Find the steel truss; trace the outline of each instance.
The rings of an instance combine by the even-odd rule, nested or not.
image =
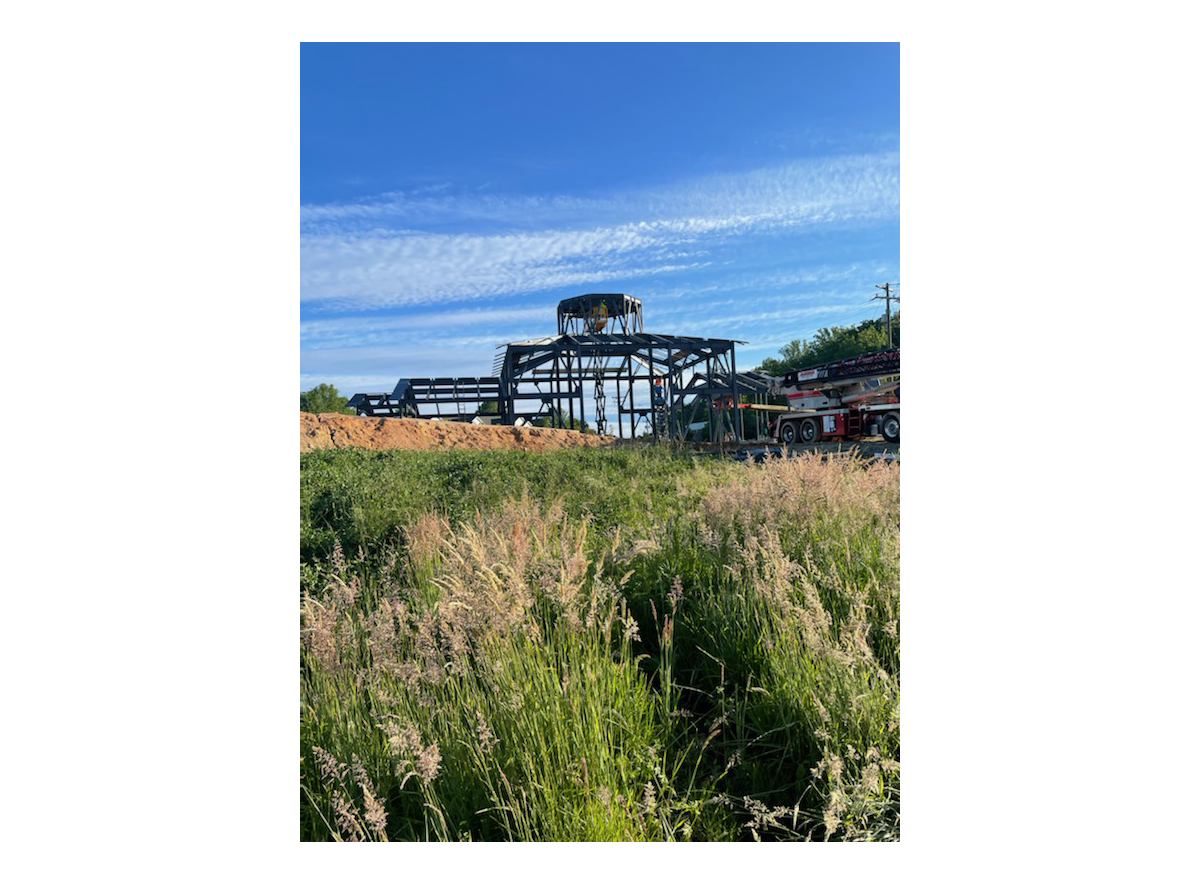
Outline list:
[[[873,352],[804,369],[792,370],[783,377],[783,384],[795,386],[819,386],[826,382],[836,380],[847,380],[891,373],[899,373],[900,359],[900,351],[897,347],[892,349]]]
[[[497,402],[499,397],[499,379],[494,377],[476,378],[423,378],[401,379],[391,394],[355,394],[347,403],[348,407],[355,408],[359,415],[394,417],[438,417],[444,419],[469,420],[479,414],[479,405]]]
[[[608,403],[597,394],[597,424],[603,417],[607,422],[596,430],[631,439],[647,426],[653,438],[686,439],[703,417],[708,441],[720,442],[730,435],[740,442],[742,429],[733,422],[719,422],[712,401],[717,397],[738,397],[742,392],[735,369],[735,340],[635,333],[617,334],[589,334],[584,333],[509,343],[499,361],[499,410],[502,423],[511,424],[522,414],[517,407],[528,402],[538,404],[531,418],[550,417],[555,427],[577,428],[584,413],[585,384],[590,381],[596,390],[611,387],[615,393],[615,434],[603,409]]]
[[[507,343],[493,365],[494,377],[402,379],[391,394],[357,394],[347,403],[362,415],[438,417],[467,420],[480,413],[483,403],[494,403],[499,424],[513,425],[520,417],[528,421],[549,417],[552,427],[582,429],[585,392],[590,392],[595,404],[597,432],[632,438],[647,429],[652,437],[680,440],[699,435],[710,442],[741,441],[745,434],[741,410],[722,407],[723,403],[737,403],[742,395],[765,392],[765,383],[754,373],[737,373],[734,340],[644,333],[640,300],[624,294],[591,294],[565,300],[558,307],[558,334],[551,337]]]

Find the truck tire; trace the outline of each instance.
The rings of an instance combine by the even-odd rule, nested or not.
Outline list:
[[[820,431],[816,419],[810,418],[801,422],[799,432],[801,441],[806,444],[810,444],[817,441],[820,437]]]
[[[790,444],[795,442],[797,437],[795,421],[785,421],[781,426],[779,432],[780,440],[785,443]]]
[[[886,442],[894,444],[900,442],[900,419],[898,413],[888,413],[881,419],[880,431],[882,436]]]

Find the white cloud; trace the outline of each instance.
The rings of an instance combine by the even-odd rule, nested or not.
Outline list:
[[[300,336],[302,346],[311,349],[370,341],[371,337],[393,339],[398,336],[420,337],[427,340],[430,332],[443,332],[477,326],[486,326],[496,329],[520,328],[527,327],[544,330],[554,326],[556,303],[535,306],[478,308],[420,313],[407,312],[402,315],[388,315],[324,318],[301,321]]]
[[[370,203],[304,207],[301,261],[302,300],[326,309],[349,309],[468,301],[602,281],[670,274],[706,263],[708,250],[736,237],[896,218],[899,204],[898,156],[893,153],[795,164],[741,174],[716,175],[671,187],[583,199],[567,197],[393,196]],[[449,222],[477,227],[483,221],[500,230],[431,232]]]
[[[304,351],[301,355],[301,389],[306,390],[321,382],[332,383],[345,395],[357,392],[390,392],[400,377],[471,376],[492,376],[492,363],[496,352],[495,341],[462,338],[441,340],[436,346],[413,344],[402,346],[334,348]],[[365,385],[366,380],[385,382],[383,387]]]

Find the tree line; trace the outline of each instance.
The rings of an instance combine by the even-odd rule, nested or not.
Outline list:
[[[780,349],[780,359],[767,357],[757,370],[769,375],[780,376],[791,370],[801,369],[884,349],[889,345],[885,318],[868,319],[852,326],[834,326],[818,329],[812,339],[794,340]],[[900,315],[897,311],[892,318],[892,347],[898,347],[900,339]]]

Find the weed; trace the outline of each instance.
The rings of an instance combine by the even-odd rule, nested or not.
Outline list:
[[[584,450],[531,455],[521,452],[314,452],[301,456],[302,838],[316,840],[885,840],[899,837],[899,471],[894,464],[800,457],[755,466],[695,458],[676,450]]]

